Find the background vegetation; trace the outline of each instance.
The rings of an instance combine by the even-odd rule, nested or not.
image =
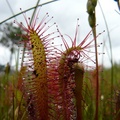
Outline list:
[[[92,70],[86,70],[84,78],[84,80],[82,92],[83,99],[82,104],[83,113],[82,114],[83,118],[81,119],[86,120],[119,120],[120,118],[120,75],[119,73],[120,69],[120,65],[116,63],[113,63],[112,56],[112,50],[111,41],[109,37],[110,48],[111,50],[111,55],[110,59],[111,63],[111,68],[106,68],[101,65],[99,67],[96,61],[96,68]],[[6,29],[1,29],[1,32],[3,32],[2,36],[0,40],[0,44],[9,49],[11,53],[10,59],[6,66],[0,65],[0,120],[24,120],[28,119],[28,107],[26,102],[23,97],[22,84],[23,84],[22,79],[22,69],[21,72],[18,68],[19,62],[19,51],[17,47],[21,39],[22,38],[18,36],[25,33],[19,27],[15,27],[12,23],[7,23],[2,26]],[[87,6],[89,7],[87,8],[89,16],[90,16],[88,21],[93,31],[94,38],[96,38],[96,31],[94,28],[95,24],[96,26],[95,7],[97,6],[92,3],[98,4],[97,3],[97,1],[93,0],[88,0],[88,2],[94,2],[89,4],[92,4]],[[16,65],[14,69],[11,66],[12,57],[13,55],[16,51],[18,52],[18,56],[16,58]],[[36,10],[36,6],[40,6],[38,1],[35,7],[30,9]],[[20,15],[19,14],[12,16],[10,19],[14,17]],[[0,23],[2,24],[6,21],[4,21]],[[97,55],[97,50],[96,52],[96,57]],[[96,85],[96,81],[98,82]],[[49,3],[44,3],[47,4]],[[34,12],[33,15],[34,17]],[[106,25],[107,27],[107,22]],[[97,95],[96,93],[97,90]]]

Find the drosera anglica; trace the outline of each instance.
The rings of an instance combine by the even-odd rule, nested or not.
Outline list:
[[[29,115],[32,120],[34,119],[37,120],[48,120],[49,118],[49,113],[48,87],[48,73],[49,75],[47,68],[49,68],[49,64],[51,59],[51,56],[53,56],[54,49],[51,44],[51,41],[60,36],[56,35],[57,31],[57,29],[55,32],[51,32],[50,29],[51,27],[56,26],[54,22],[52,25],[48,26],[48,24],[51,20],[54,17],[49,17],[48,12],[38,24],[38,21],[39,11],[38,11],[32,20],[30,25],[30,18],[27,18],[25,13],[23,13],[24,18],[26,23],[26,25],[25,25],[21,22],[22,23],[18,23],[16,20],[15,22],[26,34],[22,36],[22,39],[21,44],[25,44],[24,58],[22,62],[24,64],[21,64],[27,68],[25,76],[23,76],[23,81],[24,83],[27,100],[29,100],[29,104],[28,109]]]
[[[57,113],[58,111],[57,118],[65,120],[75,119],[81,117],[76,116],[76,113],[79,114],[77,110],[78,110],[79,106],[75,106],[74,100],[77,99],[77,101],[77,102],[82,100],[82,98],[83,97],[76,98],[78,97],[76,97],[78,93],[82,93],[82,89],[80,88],[79,90],[79,86],[82,86],[83,82],[81,81],[81,85],[78,85],[77,87],[76,83],[80,83],[80,82],[75,81],[75,79],[78,80],[80,80],[79,77],[80,77],[82,76],[82,80],[83,80],[83,78],[84,70],[81,75],[81,76],[78,75],[76,72],[81,72],[81,68],[77,67],[74,68],[74,65],[79,63],[84,65],[84,67],[88,65],[85,65],[86,61],[90,61],[94,63],[95,64],[94,60],[89,56],[89,52],[90,53],[94,54],[95,57],[95,53],[91,51],[89,51],[90,48],[94,48],[94,39],[93,37],[90,41],[89,39],[91,35],[92,37],[92,31],[90,31],[87,35],[82,41],[82,42],[77,45],[78,31],[79,25],[77,24],[74,40],[68,35],[64,35],[67,36],[69,39],[70,37],[71,45],[70,47],[67,41],[64,37],[58,29],[58,31],[60,35],[63,42],[63,44],[65,48],[65,50],[63,51],[56,48],[54,49],[57,49],[57,55],[59,55],[56,58],[57,63],[53,62],[53,67],[51,64],[51,70],[53,73],[51,81],[51,88],[54,86],[53,90],[54,96],[53,98],[55,98],[54,101],[57,107],[56,108]],[[78,91],[74,94],[73,90]],[[97,37],[102,33],[100,33],[95,37]],[[78,79],[75,78],[77,78],[76,74],[78,77]],[[52,81],[55,81],[55,83],[53,82]],[[80,98],[81,100],[78,100]],[[80,103],[79,105],[81,106]],[[91,67],[90,65],[89,67]],[[78,105],[77,103],[76,105]]]
[[[64,38],[64,37],[58,29],[57,30],[56,32],[52,32],[53,33],[48,34],[49,29],[56,24],[54,22],[51,26],[47,26],[47,25],[52,18],[49,18],[48,12],[47,14],[46,14],[39,24],[37,24],[38,18],[38,12],[30,24],[30,18],[27,19],[25,13],[23,13],[27,25],[26,27],[21,23],[16,22],[26,33],[27,34],[22,36],[23,40],[22,39],[21,43],[25,43],[25,52],[23,61],[23,66],[27,67],[26,73],[23,77],[24,84],[26,89],[26,93],[28,96],[27,100],[29,101],[28,111],[31,118],[32,119],[46,119],[44,120],[51,119],[62,119],[64,120],[69,119],[73,119],[77,118],[76,115],[77,108],[74,103],[75,96],[74,92],[73,92],[76,87],[75,80],[75,69],[73,69],[73,65],[76,63],[83,63],[83,65],[86,60],[89,60],[93,62],[95,62],[86,54],[89,53],[89,48],[94,47],[93,43],[94,39],[88,41],[88,39],[91,35],[91,30],[85,38],[80,44],[76,44],[78,32],[79,25],[77,24],[74,41],[69,35],[64,35],[71,39],[72,46],[69,46],[67,42]],[[53,42],[54,38],[58,37],[60,36],[62,40],[65,47],[65,51],[60,50],[51,44],[55,43]],[[58,34],[59,32],[59,36],[52,36],[57,32]]]
[[[93,49],[91,48],[94,48],[94,40],[95,40],[92,36],[92,30],[88,33],[86,37],[79,43],[77,45],[77,41],[79,41],[78,38],[79,33],[78,32],[80,25],[78,23],[79,23],[79,19],[77,19],[77,23],[76,30],[74,39],[73,39],[68,35],[67,34],[63,35],[61,33],[58,28],[58,31],[59,33],[63,42],[65,48],[64,52],[60,50],[57,50],[61,52],[59,54],[61,53],[62,54],[70,60],[68,61],[74,61],[82,63],[87,67],[91,67],[90,68],[93,66],[87,66],[89,65],[85,64],[87,60],[88,63],[89,61],[95,64],[95,59],[94,61],[92,57],[96,56],[95,55],[95,53]],[[68,37],[70,39],[71,43],[71,46],[67,41],[64,37]],[[97,38],[104,32],[106,31],[104,31],[102,32],[97,34],[96,38]],[[99,43],[97,47],[100,47],[102,44],[103,43]],[[99,55],[104,54],[106,53],[104,53],[98,52]],[[97,27],[97,26],[98,25],[94,26]]]

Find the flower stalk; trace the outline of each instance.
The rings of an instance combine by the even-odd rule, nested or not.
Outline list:
[[[89,15],[88,19],[90,27],[92,28],[93,36],[95,40],[94,39],[95,45],[95,57],[96,61],[95,59],[96,63],[96,109],[95,116],[95,120],[98,120],[99,104],[99,78],[98,63],[98,55],[97,48],[96,33],[96,26],[95,28],[96,24],[96,13],[95,9],[97,4],[97,0],[88,0],[87,7],[87,11]]]

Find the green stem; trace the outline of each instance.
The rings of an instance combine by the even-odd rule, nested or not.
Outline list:
[[[96,28],[93,28],[93,34],[95,41],[95,49],[96,63],[96,109],[95,116],[95,120],[98,120],[98,116],[99,102],[99,77],[98,64],[98,57],[97,52],[98,54],[97,49],[97,43],[95,35],[96,37]]]
[[[97,27],[92,27],[93,34],[95,45],[95,57],[96,61],[95,59],[96,63],[96,109],[95,116],[95,120],[98,120],[98,116],[99,106],[99,77],[98,64],[98,56],[97,45],[96,32],[96,28]],[[96,25],[96,11],[94,11],[94,26]]]
[[[35,15],[37,8],[39,4],[40,0],[38,0],[35,7],[30,21],[30,26],[31,24],[33,19]]]
[[[81,66],[76,63],[77,64],[74,64],[75,78],[75,82],[76,86],[75,91],[76,105],[77,111],[77,120],[82,120],[83,119],[82,114],[82,88],[83,84],[84,70],[85,69],[81,68]]]

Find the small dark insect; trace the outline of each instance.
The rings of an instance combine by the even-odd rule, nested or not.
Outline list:
[[[73,64],[78,62],[80,57],[80,54],[75,51],[73,51],[70,55],[69,57],[68,55],[68,65],[71,69],[73,65]]]
[[[34,48],[34,45],[32,45],[32,48]]]
[[[33,73],[37,78],[38,76],[36,69],[35,71],[34,69]]]
[[[68,59],[68,65],[71,69],[72,70],[73,65],[78,62],[79,58],[76,58],[72,59]]]

